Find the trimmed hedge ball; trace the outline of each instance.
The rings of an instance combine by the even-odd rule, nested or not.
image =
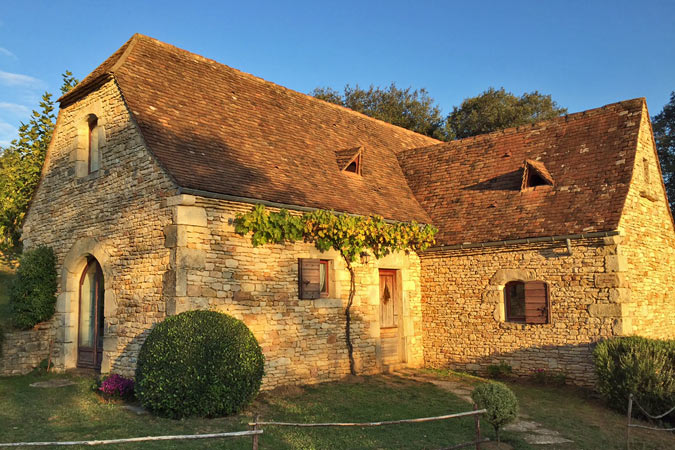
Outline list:
[[[140,350],[136,372],[136,395],[146,409],[159,416],[178,419],[191,416],[206,417],[220,417],[238,412],[253,399],[259,390],[264,372],[264,356],[254,336],[244,323],[228,315],[212,311],[189,311],[168,318],[153,328]]]
[[[472,392],[471,397],[478,407],[488,410],[484,418],[494,427],[498,443],[500,440],[500,429],[505,425],[513,421],[517,418],[518,410],[518,402],[514,393],[505,384],[498,382],[488,382],[477,386]]]

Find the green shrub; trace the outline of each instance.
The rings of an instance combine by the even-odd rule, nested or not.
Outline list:
[[[152,330],[140,350],[136,372],[136,395],[145,408],[163,417],[180,418],[192,416],[209,417],[223,416],[237,412],[254,398],[260,387],[264,368],[264,359],[261,349],[252,333],[243,322],[225,314],[212,311],[189,311],[168,318]]]
[[[600,342],[593,351],[599,391],[610,406],[622,412],[626,412],[629,394],[633,394],[637,402],[649,413],[655,415],[660,414],[675,406],[675,340],[668,341],[644,338],[635,336],[614,338]]]
[[[471,394],[471,398],[479,408],[486,409],[485,419],[494,427],[498,443],[500,440],[500,436],[499,432],[502,427],[516,419],[518,412],[518,402],[516,396],[507,386],[502,383],[496,382],[489,382],[477,386]]]
[[[495,365],[489,365],[487,369],[488,377],[495,379],[506,378],[512,374],[512,367],[508,364],[504,362],[500,362],[499,364]]]
[[[3,351],[2,351],[5,338],[4,334],[4,330],[1,324],[0,325],[0,357],[2,357]]]
[[[56,259],[53,250],[47,247],[40,247],[23,253],[20,259],[20,263],[16,273],[16,277],[10,292],[10,302],[13,325],[20,329],[29,329],[39,323],[50,319],[55,312],[57,284]]]

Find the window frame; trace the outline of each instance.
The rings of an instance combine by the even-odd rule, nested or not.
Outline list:
[[[87,174],[97,173],[101,164],[100,159],[100,155],[98,155],[98,167],[94,170],[92,170],[92,159],[94,151],[99,152],[98,141],[96,146],[93,145],[93,139],[98,139],[98,134],[97,130],[98,124],[98,119],[96,116],[92,116],[88,121],[88,135],[87,158]]]
[[[525,281],[521,280],[513,280],[508,282],[504,286],[504,321],[506,322],[529,325],[545,325],[551,323],[551,313],[550,288],[548,283],[538,280]],[[540,316],[544,318],[544,322],[540,322],[528,321],[527,306],[528,305],[527,288],[528,283],[540,283],[544,285],[545,293],[545,312]],[[511,315],[511,304],[512,300],[511,293],[511,287],[518,284],[522,284],[523,294],[523,316],[515,316]]]
[[[320,269],[324,266],[325,274],[325,281],[324,285],[325,289],[323,290],[320,289],[320,298],[326,298],[330,296],[331,289],[330,288],[330,273],[331,261],[326,259],[319,259]]]

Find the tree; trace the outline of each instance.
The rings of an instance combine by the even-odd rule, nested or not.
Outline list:
[[[488,133],[506,128],[523,125],[542,120],[550,119],[567,113],[567,109],[558,106],[551,96],[542,94],[536,91],[518,97],[502,88],[498,90],[491,87],[476,97],[465,99],[459,107],[455,106],[447,118],[446,133],[451,139],[460,139],[481,134]]]
[[[52,136],[55,118],[52,94],[45,92],[42,97],[38,110],[34,110],[28,123],[22,123],[18,131],[19,137],[11,142],[10,146],[5,149],[0,149],[0,250],[9,253],[18,253],[21,249],[20,239],[22,222],[31,199],[39,181],[48,146]],[[77,80],[73,78],[71,72],[67,71],[62,75],[64,81],[60,92],[65,93],[77,84]]]
[[[342,94],[331,88],[317,88],[311,93],[314,97],[343,106],[377,119],[423,134],[441,140],[447,140],[444,128],[444,121],[439,108],[425,89],[414,90],[410,87],[403,89],[398,89],[393,82],[389,87],[385,88],[371,86],[366,90],[361,88],[357,85],[353,88],[347,84]]]
[[[345,262],[350,278],[350,287],[347,305],[345,309],[345,337],[348,353],[351,374],[356,376],[351,337],[351,309],[356,289],[354,264],[360,256],[370,253],[378,259],[396,251],[422,251],[434,244],[434,237],[437,231],[436,227],[415,223],[386,223],[382,217],[376,216],[363,217],[336,213],[331,211],[319,210],[298,215],[293,215],[283,209],[278,212],[268,212],[263,205],[256,205],[249,213],[237,214],[234,222],[236,233],[243,236],[252,232],[251,241],[254,247],[267,244],[284,244],[302,240],[313,245],[322,252],[333,249],[339,252]]]
[[[653,128],[657,151],[662,169],[667,194],[669,201],[671,211],[675,216],[675,90],[670,94],[670,101],[666,104],[661,112],[652,118]]]

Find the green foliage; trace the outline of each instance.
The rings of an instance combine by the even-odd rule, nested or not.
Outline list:
[[[485,417],[488,422],[494,427],[499,442],[499,429],[516,419],[518,412],[518,401],[514,393],[507,386],[502,383],[496,382],[489,382],[477,386],[471,393],[471,397],[478,407],[487,410]]]
[[[377,119],[423,134],[441,140],[447,140],[444,128],[444,120],[438,107],[425,89],[414,90],[410,87],[403,89],[398,89],[393,82],[388,88],[370,86],[366,91],[358,86],[353,87],[346,85],[343,94],[331,88],[317,88],[311,93],[314,97],[343,106]]]
[[[512,367],[508,364],[502,361],[498,364],[494,365],[489,365],[487,369],[488,377],[495,379],[506,378],[512,374]]]
[[[423,251],[433,244],[436,227],[415,223],[388,223],[380,216],[361,217],[335,213],[331,211],[319,210],[305,213],[301,215],[292,215],[288,211],[270,212],[262,205],[256,205],[250,212],[237,215],[235,219],[235,232],[243,236],[251,232],[253,246],[290,243],[302,240],[313,244],[322,252],[332,248],[340,253],[348,263],[354,262],[363,252],[371,252],[377,259],[396,251]]]
[[[39,247],[23,253],[20,259],[20,263],[16,273],[16,278],[10,293],[10,303],[13,324],[19,329],[29,329],[41,322],[48,320],[53,316],[55,309],[57,284],[56,259],[53,250],[48,247]]]
[[[506,128],[523,125],[542,120],[550,119],[567,113],[567,109],[558,106],[551,96],[542,94],[536,91],[518,97],[502,88],[498,90],[491,87],[476,97],[465,99],[459,107],[454,107],[447,119],[446,130],[448,137],[454,139],[460,139],[481,134],[488,133]]]
[[[38,110],[34,110],[28,123],[22,123],[18,131],[19,137],[11,142],[10,146],[5,149],[0,149],[0,251],[17,254],[21,251],[20,239],[22,223],[30,201],[39,181],[48,146],[52,136],[55,121],[54,104],[51,93],[45,93],[42,97]],[[68,90],[77,82],[67,70],[63,77],[62,93]]]
[[[675,90],[670,94],[670,101],[666,104],[661,112],[652,118],[654,135],[658,154],[661,165],[663,176],[670,205],[671,213],[675,214]]]
[[[153,329],[140,350],[136,372],[136,395],[145,408],[160,416],[177,419],[191,416],[216,417],[236,413],[253,399],[260,388],[264,367],[264,359],[261,349],[253,335],[243,322],[225,314],[212,311],[189,311],[168,318]]]
[[[3,345],[5,338],[4,334],[4,330],[2,324],[0,324],[0,357],[2,357],[3,353]]]
[[[629,394],[633,394],[637,402],[651,414],[661,414],[675,405],[675,340],[658,340],[634,336],[613,338],[600,342],[593,351],[599,391],[611,407],[623,412],[627,409]]]

